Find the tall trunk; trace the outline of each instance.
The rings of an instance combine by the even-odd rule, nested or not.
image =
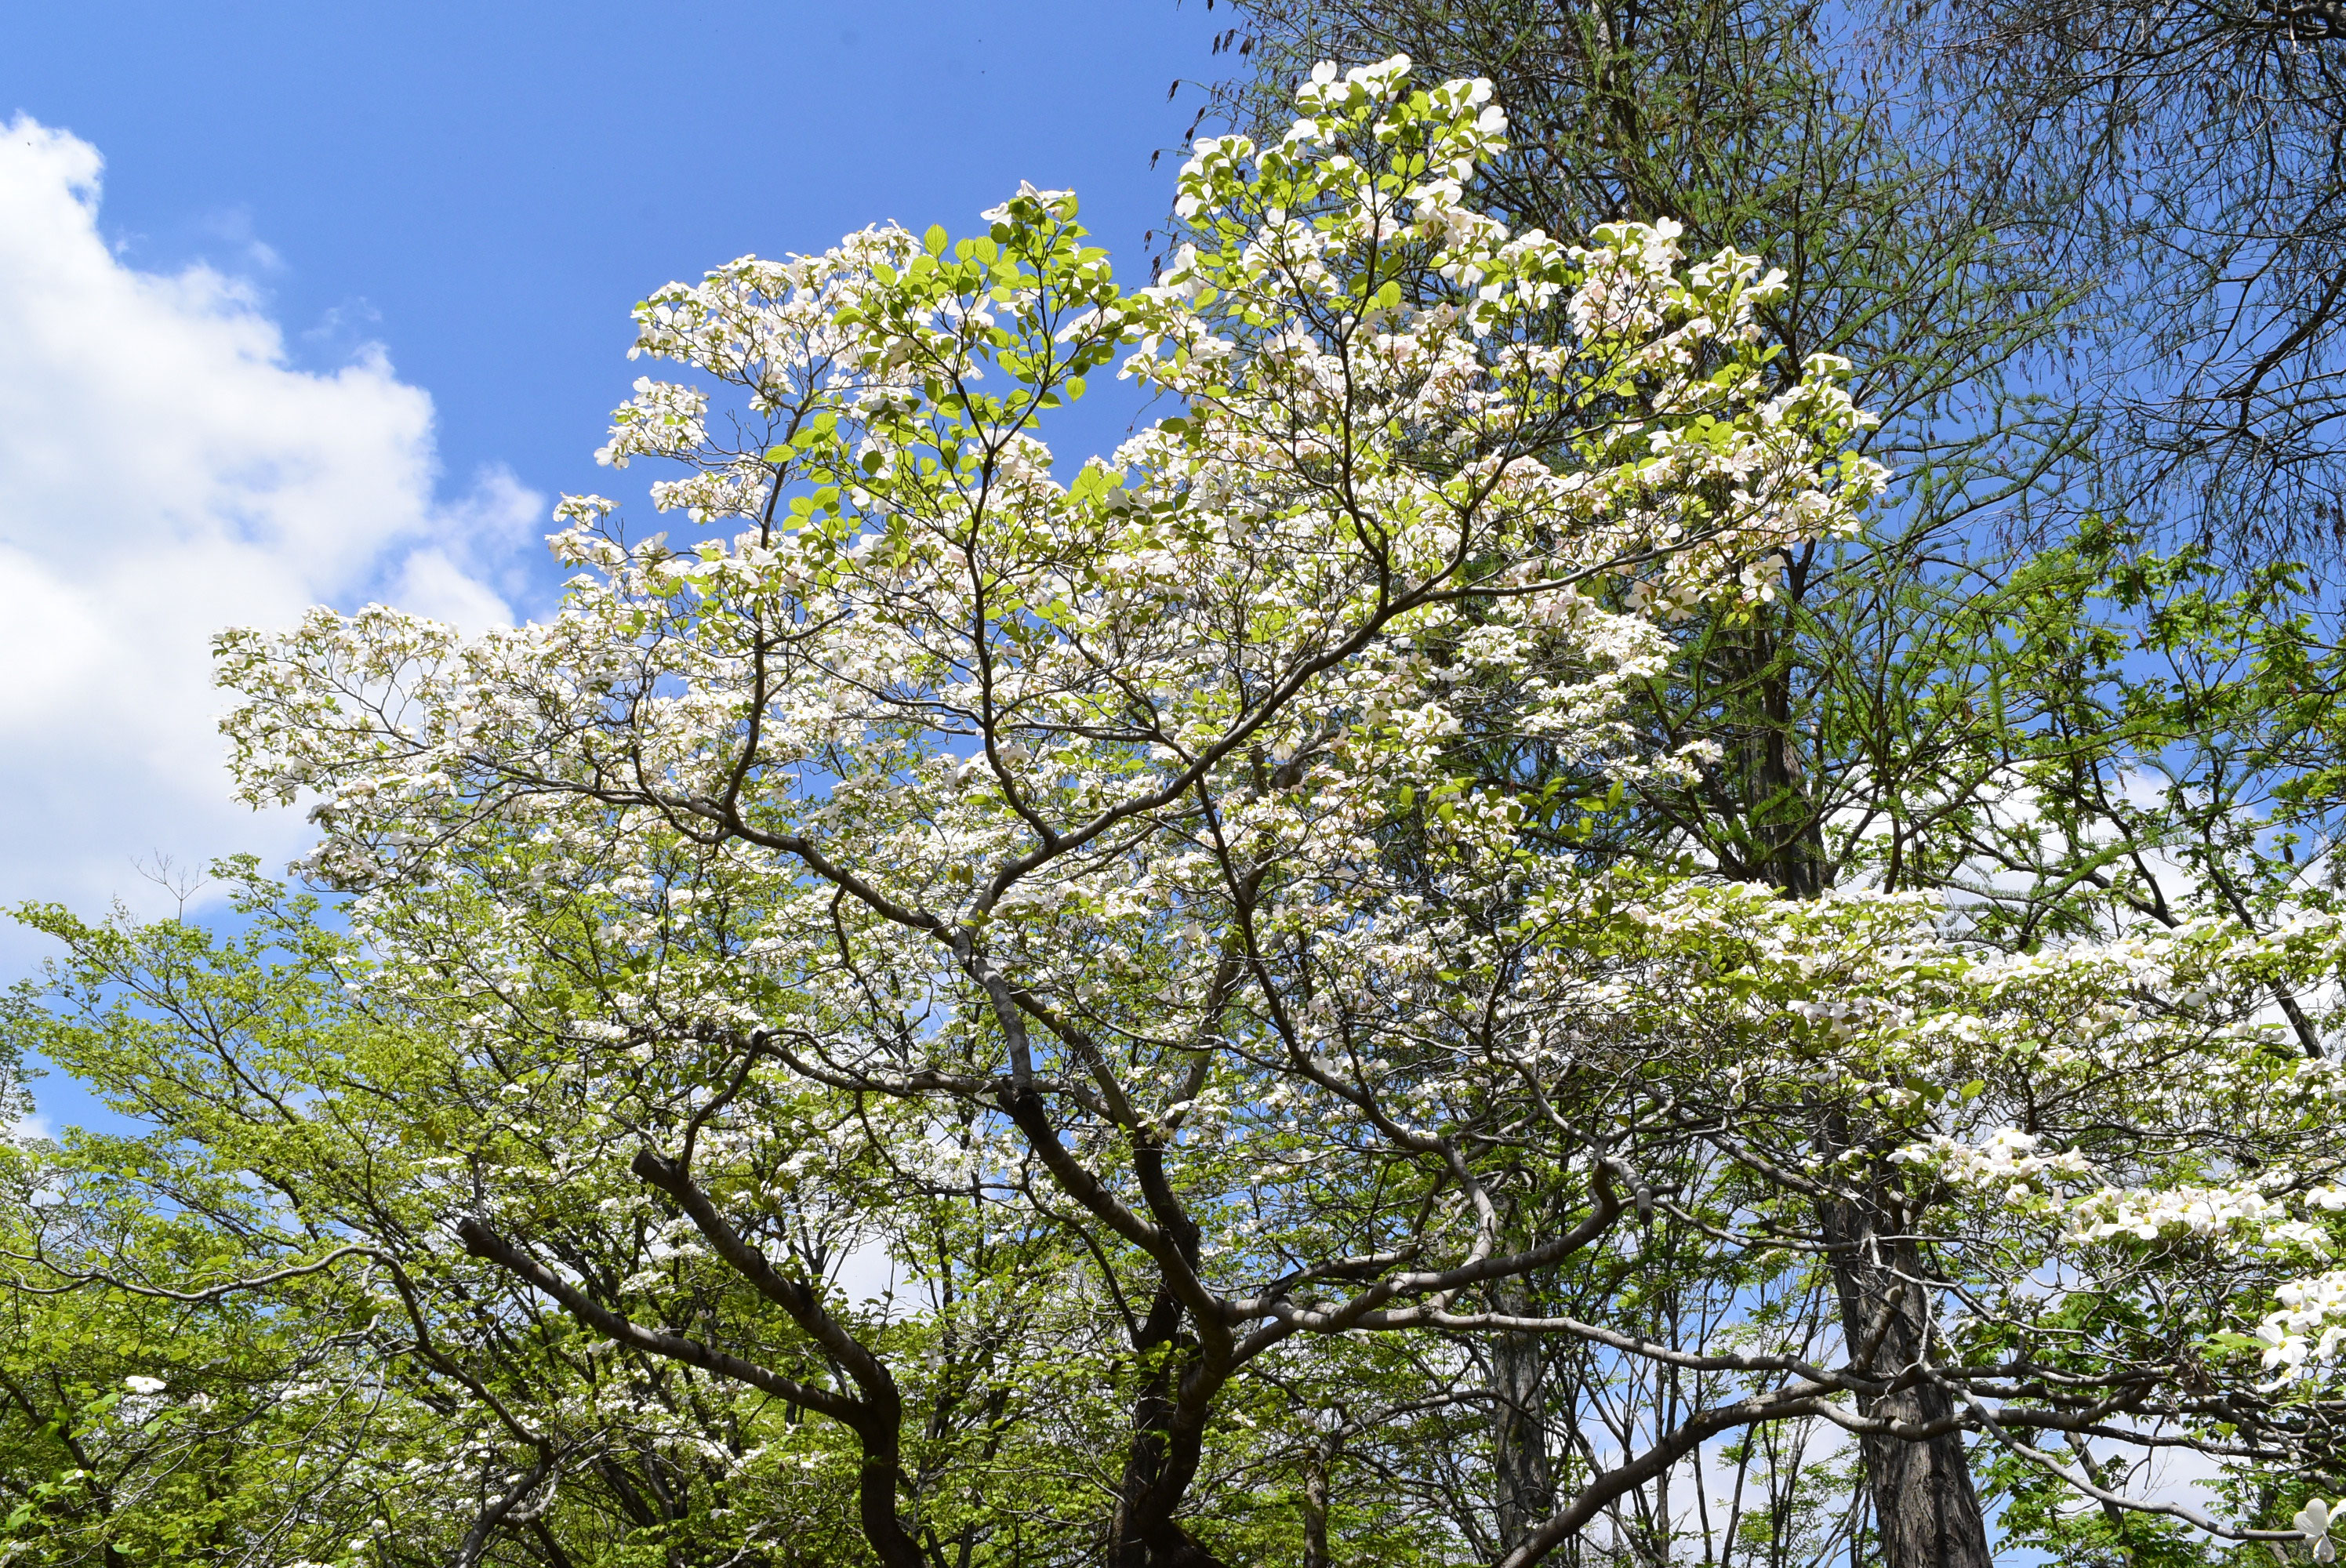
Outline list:
[[[1328,1537],[1329,1464],[1332,1444],[1315,1443],[1306,1451],[1301,1503],[1304,1531],[1304,1551],[1303,1568],[1333,1568]]]
[[[1545,1436],[1543,1347],[1538,1335],[1499,1333],[1490,1346],[1495,1515],[1502,1556],[1513,1550],[1554,1512],[1556,1500]],[[1521,1281],[1512,1281],[1493,1294],[1501,1311],[1513,1315],[1523,1313],[1526,1305]]]
[[[1764,879],[1791,899],[1817,898],[1826,891],[1830,879],[1820,819],[1799,760],[1799,741],[1792,732],[1788,679],[1775,678],[1766,682],[1766,727],[1756,743],[1753,838],[1760,847],[1760,865]]]
[[[1960,1431],[1916,1440],[1871,1433],[1859,1440],[1885,1568],[1993,1568],[1983,1513],[1971,1476]],[[1892,1210],[1882,1196],[1870,1191],[1852,1200],[1823,1200],[1818,1206],[1821,1227],[1831,1256],[1844,1331],[1853,1357],[1873,1345],[1871,1363],[1877,1375],[1888,1380],[1923,1360],[1929,1349],[1930,1301],[1925,1288],[1907,1282],[1922,1278],[1920,1256],[1886,1219]],[[1955,1413],[1949,1395],[1934,1383],[1920,1382],[1859,1402],[1861,1414],[1927,1425],[1945,1420]]]
[[[1790,676],[1770,635],[1755,629],[1741,645],[1749,691],[1756,697],[1747,745],[1749,830],[1758,878],[1796,900],[1821,896],[1831,884],[1820,816],[1800,759]],[[1915,1440],[1867,1436],[1859,1442],[1886,1568],[1990,1568],[1993,1558],[1960,1431]],[[1887,1193],[1869,1188],[1851,1200],[1821,1202],[1818,1207],[1847,1337],[1856,1355],[1897,1293],[1873,1357],[1877,1368],[1902,1369],[1914,1364],[1928,1348],[1929,1299],[1920,1288],[1901,1288],[1900,1274],[1919,1278],[1918,1257],[1892,1218]],[[1945,1392],[1921,1384],[1882,1398],[1866,1410],[1908,1422],[1935,1423],[1954,1413]],[[1828,1163],[1845,1151],[1846,1138],[1825,1137]]]

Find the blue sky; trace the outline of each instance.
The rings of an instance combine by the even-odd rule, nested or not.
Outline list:
[[[433,395],[440,463],[452,483],[499,462],[539,490],[590,486],[601,419],[627,386],[626,307],[650,287],[739,255],[817,249],[877,218],[960,229],[1024,179],[1082,191],[1090,220],[1122,260],[1168,205],[1169,168],[1148,168],[1148,153],[1178,138],[1201,96],[1194,87],[1168,103],[1171,82],[1215,75],[1208,41],[1226,17],[1199,0],[1035,0],[976,5],[879,0],[850,6],[689,1],[657,7],[605,4],[148,5],[85,0],[71,6],[14,6],[0,70],[0,105],[88,141],[106,158],[103,228],[125,261],[155,271],[201,260],[260,285],[298,363],[329,369],[367,341],[381,342],[402,379]]]
[[[543,611],[553,580],[538,541],[557,493],[595,488],[633,502],[651,475],[594,467],[607,412],[646,366],[626,361],[629,305],[654,286],[747,253],[815,249],[874,219],[964,231],[1023,179],[1078,189],[1095,233],[1147,280],[1146,232],[1168,209],[1172,166],[1149,155],[1178,141],[1219,67],[1209,46],[1229,15],[1200,0],[958,5],[886,0],[849,7],[690,0],[670,5],[80,4],[11,6],[0,77],[0,588],[20,610],[0,636],[18,678],[0,693],[0,896],[158,901],[132,863],[159,854],[193,867],[227,850],[290,850],[299,823],[256,820],[225,800],[202,639],[224,622],[288,620],[307,604],[381,597],[465,622]],[[1129,414],[1108,402],[1056,436],[1110,445]],[[29,948],[0,934],[0,967],[20,970]]]
[[[902,0],[835,7],[787,3],[395,5],[78,3],[10,6],[0,74],[0,902],[57,898],[93,913],[116,898],[159,914],[173,900],[138,870],[166,857],[183,871],[242,849],[281,862],[304,835],[293,813],[258,818],[228,799],[205,639],[225,623],[284,624],[311,604],[383,599],[465,623],[542,613],[556,583],[540,543],[556,494],[592,488],[639,504],[649,473],[597,470],[590,455],[634,377],[627,308],[651,288],[745,254],[816,249],[881,219],[964,232],[1022,180],[1079,190],[1094,233],[1146,282],[1149,230],[1168,209],[1172,164],[1149,156],[1178,141],[1218,70],[1209,42],[1229,18],[1201,0],[955,5]],[[1055,434],[1064,452],[1113,444],[1131,409],[1096,394]],[[105,1115],[56,1076],[40,1086],[45,1123]],[[27,972],[45,944],[0,923],[0,982]]]

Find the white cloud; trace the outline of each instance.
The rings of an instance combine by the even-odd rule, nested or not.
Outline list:
[[[86,906],[119,895],[168,907],[168,896],[140,880],[133,862],[162,852],[185,866],[243,848],[281,860],[302,832],[291,813],[259,818],[230,801],[215,718],[224,702],[209,685],[209,636],[225,624],[286,624],[314,602],[348,606],[373,596],[474,626],[510,619],[497,571],[539,527],[545,504],[505,472],[485,473],[462,501],[437,505],[431,398],[398,379],[379,349],[326,375],[291,367],[280,331],[250,287],[202,266],[164,276],[125,267],[97,229],[99,153],[82,140],[20,117],[0,134],[0,901],[56,897]],[[0,932],[0,953],[26,952],[24,942]]]

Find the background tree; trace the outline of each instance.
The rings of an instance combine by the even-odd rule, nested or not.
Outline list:
[[[1994,547],[1967,531],[1990,508],[2042,482],[2068,444],[2065,421],[2034,412],[2010,396],[2004,373],[2050,336],[2072,290],[1904,128],[1887,88],[1846,68],[1844,25],[1829,6],[1793,3],[1557,5],[1536,0],[1290,5],[1242,5],[1251,78],[1223,89],[1222,110],[1241,119],[1273,114],[1280,85],[1313,57],[1372,58],[1398,50],[1434,70],[1491,76],[1515,118],[1514,146],[1484,176],[1494,207],[1514,222],[1567,233],[1612,218],[1682,220],[1698,245],[1733,245],[1781,260],[1793,287],[1760,321],[1782,373],[1816,350],[1848,357],[1858,398],[1882,419],[1865,444],[1904,476],[1897,504],[1859,541],[1817,540],[1789,552],[1760,612],[1687,619],[1675,659],[1643,688],[1638,716],[1659,745],[1712,747],[1716,760],[1683,781],[1646,786],[1607,820],[1606,838],[1621,853],[1694,856],[1704,864],[1807,898],[1850,876],[1882,875],[1891,887],[1915,884],[1910,843],[1943,813],[1971,809],[1996,769],[1984,733],[1990,673],[1973,657],[1943,657]],[[1870,1449],[1892,1562],[1906,1560],[1891,1523],[1914,1520],[1916,1560],[1988,1561],[1987,1538],[1964,1474],[1960,1439],[1950,1434],[1923,1449]],[[1841,1293],[1862,1317],[1871,1287],[1851,1269]],[[1852,1209],[1851,1246],[1879,1224]]]
[[[1883,61],[1917,89],[1915,132],[1953,149],[1949,165],[2011,235],[2025,235],[2095,292],[2065,352],[2035,378],[2076,405],[2090,426],[2094,461],[2067,488],[2073,503],[2123,515],[2174,542],[2208,547],[2228,566],[2292,556],[2334,569],[2341,525],[2341,327],[2346,327],[2346,166],[2336,131],[2346,102],[2346,27],[2333,6],[2232,0],[2193,5],[1999,5],[1957,0],[1892,13]]]
[[[1781,256],[1797,281],[1791,307],[1763,319],[1789,349],[1824,344],[1851,358],[1862,398],[1888,416],[1868,449],[1892,461],[1904,483],[1860,549],[1826,544],[1791,555],[1770,612],[1729,624],[1695,616],[1643,710],[1658,738],[1718,744],[1719,765],[1606,815],[1597,840],[1636,859],[1679,856],[1805,896],[1837,881],[1941,891],[1976,938],[2023,946],[2213,916],[2262,930],[2330,902],[2338,687],[2301,575],[2252,558],[2280,549],[2328,557],[2324,368],[2335,337],[2336,26],[2316,8],[1922,6],[1869,41],[1828,8],[1794,4],[1572,5],[1478,0],[1290,5],[1249,3],[1220,43],[1250,66],[1217,107],[1251,124],[1309,59],[1391,53],[1492,76],[1515,112],[1515,148],[1485,173],[1485,189],[1510,219],[1566,230],[1597,217],[1682,217],[1695,234]],[[1525,1430],[1502,1415],[1493,1482],[1507,1492]],[[2285,987],[2273,997],[2303,1049],[2322,1048],[2315,1023]],[[1912,1498],[1892,1512],[1928,1522],[1947,1511]],[[2167,560],[2144,553],[2161,539],[2198,548]],[[1916,1550],[1934,1557],[1943,1526],[1927,1523]],[[1933,1468],[1952,1476],[1957,1444],[1944,1439]],[[1494,1387],[1526,1387],[1523,1371],[1499,1366]]]
[[[2045,481],[2074,443],[2068,415],[2034,406],[2005,379],[2058,331],[2080,287],[1902,126],[1892,90],[1849,69],[1854,44],[1827,6],[1786,2],[1558,5],[1540,0],[1397,0],[1397,4],[1242,5],[1231,46],[1246,49],[1252,74],[1220,89],[1219,113],[1269,130],[1289,85],[1317,58],[1372,59],[1403,52],[1429,74],[1487,76],[1511,110],[1510,148],[1484,169],[1477,194],[1506,222],[1570,235],[1613,219],[1680,222],[1697,253],[1729,245],[1782,267],[1790,289],[1757,316],[1780,378],[1821,351],[1851,361],[1852,396],[1881,422],[1858,440],[1902,482],[1861,540],[1810,540],[1789,552],[1766,608],[1724,624],[1698,615],[1681,624],[1682,656],[1649,686],[1641,717],[1667,744],[1714,743],[1720,760],[1684,788],[1640,791],[1634,840],[1693,851],[1721,871],[1808,896],[1849,872],[1869,835],[1847,825],[1896,813],[1907,792],[1940,783],[1978,735],[1943,689],[1951,671],[1927,647],[1947,606],[1975,592],[2000,552],[1965,529]]]

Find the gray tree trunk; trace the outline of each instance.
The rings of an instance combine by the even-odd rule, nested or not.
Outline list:
[[[1329,1453],[1326,1445],[1314,1444],[1306,1456],[1302,1503],[1304,1529],[1304,1568],[1334,1568],[1328,1538],[1329,1486],[1328,1482]]]
[[[1495,1515],[1502,1555],[1512,1551],[1556,1510],[1555,1490],[1545,1441],[1543,1345],[1538,1335],[1502,1333],[1494,1337],[1490,1349]],[[1520,1283],[1493,1292],[1503,1312],[1520,1314],[1526,1306]]]
[[[1992,1568],[1993,1558],[1961,1431],[1912,1440],[1866,1436],[1859,1443],[1886,1568]],[[1759,851],[1754,871],[1790,899],[1818,898],[1831,886],[1832,874],[1808,775],[1801,763],[1788,675],[1775,665],[1773,646],[1755,637],[1749,650],[1759,698],[1746,767],[1751,777],[1750,836]],[[1889,1192],[1868,1189],[1858,1201],[1820,1203],[1819,1216],[1851,1354],[1858,1354],[1889,1303],[1895,1301],[1874,1349],[1874,1365],[1885,1372],[1913,1366],[1927,1349],[1930,1304],[1922,1288],[1902,1286],[1900,1276],[1920,1278],[1919,1257],[1894,1222]],[[1944,1390],[1925,1383],[1860,1405],[1862,1412],[1924,1425],[1947,1420],[1954,1411]],[[1827,1136],[1825,1153],[1835,1157],[1847,1148],[1846,1137]]]
[[[1885,1568],[1994,1568],[1982,1511],[1971,1476],[1961,1431],[1914,1440],[1868,1434],[1859,1440]],[[1828,1200],[1817,1206],[1824,1239],[1833,1249],[1833,1273],[1851,1354],[1858,1357],[1871,1341],[1872,1370],[1886,1380],[1923,1360],[1929,1348],[1930,1301],[1924,1288],[1906,1282],[1921,1277],[1919,1255],[1883,1218],[1890,1207],[1882,1202]],[[1925,1425],[1948,1420],[1956,1412],[1946,1391],[1925,1381],[1860,1402],[1861,1414]]]

